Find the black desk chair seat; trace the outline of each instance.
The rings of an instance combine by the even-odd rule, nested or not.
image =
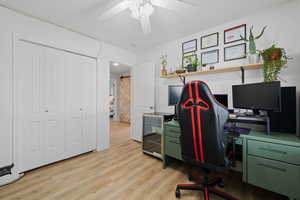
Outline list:
[[[229,115],[228,110],[215,99],[206,83],[202,81],[194,81],[187,83],[183,89],[181,97],[177,107],[180,126],[182,134],[180,140],[181,140],[182,156],[184,161],[201,168],[205,171],[206,174],[212,171],[225,171],[230,167],[230,163],[226,155],[227,139],[224,130],[224,126],[227,121]],[[236,198],[217,189],[214,187],[217,186],[224,187],[223,178],[216,178],[209,180],[208,176],[205,176],[204,179],[196,184],[182,185],[177,185],[176,192],[176,197],[180,199],[180,190],[194,190],[203,191],[205,200],[210,200],[210,194],[213,194],[227,200],[237,200]],[[190,176],[191,179],[194,179]]]

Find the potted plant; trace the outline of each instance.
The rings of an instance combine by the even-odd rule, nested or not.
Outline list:
[[[207,69],[208,71],[208,65],[206,64],[202,64],[202,70],[206,71]]]
[[[167,55],[162,55],[160,58],[162,67],[161,71],[161,75],[163,76],[167,75]]]
[[[264,63],[264,69],[263,67],[264,75],[264,81],[266,82],[270,81],[274,81],[278,80],[278,77],[282,68],[286,66],[288,59],[292,59],[291,58],[287,56],[285,49],[276,47],[276,45],[273,45],[269,48],[264,50],[260,53],[263,59]]]
[[[194,55],[185,56],[184,58],[187,64],[187,68],[186,66],[188,72],[193,72],[197,71],[197,66],[199,65],[198,60],[196,57],[195,53]]]
[[[250,34],[248,39],[243,37],[244,36],[240,36],[242,40],[243,40],[249,43],[249,55],[248,53],[249,64],[253,64],[261,62],[260,61],[260,55],[257,50],[255,40],[257,40],[262,37],[267,26],[264,27],[258,36],[255,37],[253,34],[253,25],[250,29]]]

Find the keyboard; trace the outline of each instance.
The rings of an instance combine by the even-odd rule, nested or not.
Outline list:
[[[230,133],[237,134],[248,135],[250,133],[251,129],[249,128],[235,127],[229,126],[225,126],[224,129],[224,131],[226,131]]]

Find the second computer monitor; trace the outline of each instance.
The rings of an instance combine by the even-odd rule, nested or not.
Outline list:
[[[273,82],[269,82],[249,84],[240,85],[236,85],[232,86],[233,103],[233,107],[235,108],[248,109],[252,109],[255,111],[259,110],[274,111],[280,111],[281,109],[281,88],[280,83],[279,81],[275,81]]]
[[[215,99],[221,104],[224,106],[228,108],[228,95],[226,94],[214,94]]]
[[[169,106],[173,106],[177,105],[178,102],[181,96],[182,90],[184,86],[180,85],[169,85],[168,90],[168,104]]]

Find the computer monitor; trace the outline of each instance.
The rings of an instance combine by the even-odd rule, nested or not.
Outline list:
[[[215,99],[224,106],[228,108],[228,95],[226,94],[214,94]]]
[[[183,87],[184,86],[176,85],[170,85],[168,89],[168,105],[171,106],[177,105],[178,102],[181,96],[182,91]]]
[[[246,109],[251,109],[257,113],[257,111],[261,110],[270,111],[280,111],[281,109],[281,90],[280,83],[279,81],[275,81],[273,82],[269,82],[249,84],[240,85],[236,85],[232,86],[233,103],[233,107],[235,108]]]

